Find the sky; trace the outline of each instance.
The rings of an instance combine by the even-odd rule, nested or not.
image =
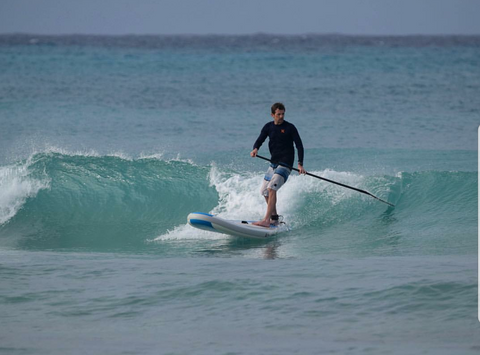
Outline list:
[[[420,34],[431,35],[454,34],[480,34],[480,0],[278,0],[40,0],[0,0],[0,33],[61,34],[100,34],[104,35],[141,34],[250,34],[254,33],[295,34],[315,33],[326,34],[381,35],[403,35]]]

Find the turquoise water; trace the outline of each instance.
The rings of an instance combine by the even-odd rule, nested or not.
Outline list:
[[[400,37],[296,36],[128,36],[124,37],[0,35],[0,298],[0,353],[24,354],[105,353],[219,354],[414,353],[451,354],[476,353],[480,349],[477,303],[477,241],[478,209],[477,134],[480,109],[480,37]],[[367,196],[305,176],[293,175],[279,193],[278,207],[292,231],[265,241],[247,240],[196,230],[185,224],[189,211],[211,212],[227,218],[258,219],[266,207],[258,191],[267,164],[248,154],[275,101],[286,103],[286,119],[297,126],[306,148],[305,167],[309,172],[368,191],[396,205],[394,209]]]

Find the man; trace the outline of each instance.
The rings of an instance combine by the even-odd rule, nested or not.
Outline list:
[[[267,211],[263,220],[254,223],[254,225],[265,227],[270,227],[270,223],[278,223],[278,217],[276,208],[277,196],[277,192],[287,180],[291,170],[285,166],[293,166],[295,155],[293,144],[294,142],[298,152],[298,169],[300,174],[305,174],[306,172],[303,167],[304,151],[302,141],[295,126],[284,120],[285,112],[285,106],[281,103],[275,103],[271,108],[271,115],[273,120],[265,125],[262,130],[253,147],[254,148],[250,155],[255,158],[258,151],[268,135],[269,138],[269,148],[271,156],[271,164],[266,174],[261,188],[261,192],[267,203]]]

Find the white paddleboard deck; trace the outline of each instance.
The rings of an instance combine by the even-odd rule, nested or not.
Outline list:
[[[197,212],[193,212],[188,215],[187,219],[189,224],[193,227],[209,231],[241,237],[264,239],[279,233],[288,231],[289,229],[285,223],[281,223],[277,226],[271,224],[269,228],[257,226],[251,224],[255,221],[227,220],[220,217],[205,213]]]

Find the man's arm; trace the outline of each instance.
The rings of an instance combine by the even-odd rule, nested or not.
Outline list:
[[[304,149],[303,144],[299,134],[298,131],[294,125],[293,135],[293,139],[298,152],[298,169],[300,174],[305,174],[306,172],[304,168],[303,169]]]
[[[256,141],[255,141],[252,152],[250,153],[251,157],[256,157],[257,153],[259,149],[266,139],[268,135],[268,131],[267,126],[266,124],[262,129],[260,134]]]

